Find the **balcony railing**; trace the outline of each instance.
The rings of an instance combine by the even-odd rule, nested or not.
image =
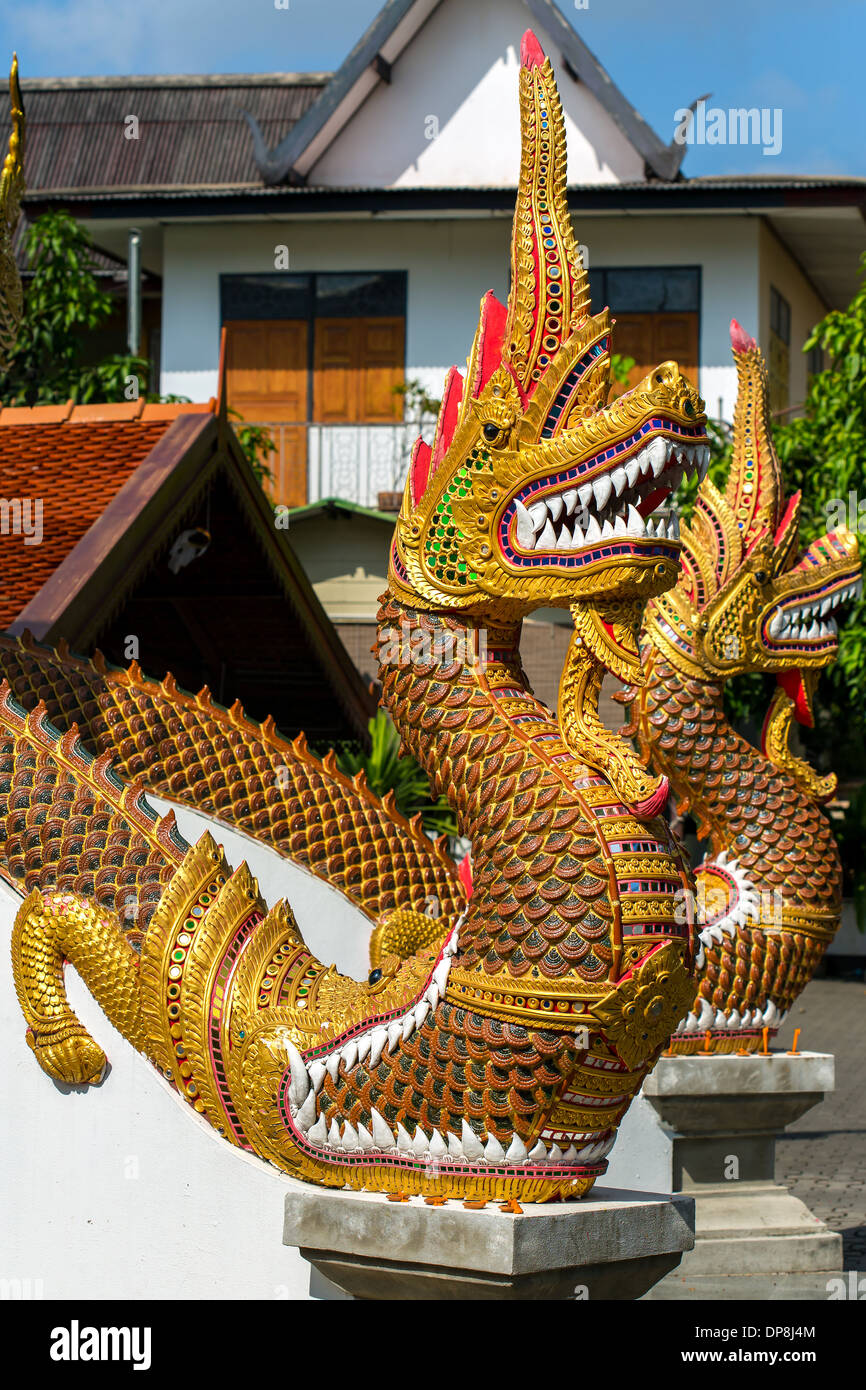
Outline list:
[[[268,462],[274,481],[267,489],[276,503],[284,501],[294,505],[334,496],[366,506],[376,507],[379,493],[402,490],[414,441],[419,432],[418,423],[401,422],[390,424],[335,424],[244,421],[269,431],[274,443],[274,451]]]

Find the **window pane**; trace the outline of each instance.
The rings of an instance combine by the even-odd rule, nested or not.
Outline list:
[[[318,318],[377,317],[394,317],[404,315],[406,302],[406,276],[404,272],[367,272],[363,273],[321,273],[316,275],[315,312]]]
[[[243,274],[221,274],[220,279],[222,320],[271,320],[304,319],[309,318],[312,296],[312,276],[273,272],[261,275]]]
[[[669,268],[612,270],[606,272],[608,302],[613,313],[668,312],[693,312],[699,309],[699,272],[695,269]]]

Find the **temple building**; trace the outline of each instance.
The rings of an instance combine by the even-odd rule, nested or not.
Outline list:
[[[448,366],[461,362],[471,342],[481,286],[507,294],[508,235],[518,173],[516,36],[532,24],[560,75],[569,157],[569,198],[597,309],[607,302],[617,317],[616,350],[635,359],[633,379],[660,360],[673,357],[700,389],[711,415],[731,419],[736,383],[727,343],[732,308],[756,333],[770,364],[774,409],[786,412],[804,400],[808,373],[821,364],[799,352],[812,326],[827,310],[847,303],[856,282],[866,191],[863,180],[828,177],[683,177],[685,145],[655,134],[550,0],[389,0],[336,73],[38,79],[23,82],[29,122],[26,215],[62,205],[86,224],[101,252],[124,263],[130,229],[139,228],[146,275],[142,343],[163,392],[203,401],[216,392],[220,328],[228,328],[228,400],[247,420],[271,425],[276,447],[274,499],[296,507],[334,496],[375,509],[380,493],[399,489],[416,425],[405,424],[400,382],[418,382],[438,397]]]
[[[0,628],[17,635],[28,629],[38,640],[88,654],[98,647],[109,661],[125,667],[132,658],[157,678],[170,671],[181,686],[194,692],[207,684],[215,701],[230,704],[238,698],[251,718],[271,716],[289,736],[304,730],[312,743],[363,737],[375,703],[325,614],[216,400],[204,405],[146,404],[141,400],[122,404],[0,408],[0,518],[4,561],[0,578]]]

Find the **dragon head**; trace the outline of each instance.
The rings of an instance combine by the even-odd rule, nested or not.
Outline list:
[[[647,624],[662,651],[695,678],[720,681],[751,672],[776,673],[777,689],[763,732],[763,752],[775,762],[785,764],[813,795],[823,799],[834,791],[835,779],[821,779],[787,752],[787,733],[792,717],[811,727],[813,695],[818,673],[838,655],[838,632],[834,611],[862,590],[857,537],[843,526],[799,550],[800,493],[784,498],[779,463],[770,433],[766,365],[759,348],[734,319],[730,336],[738,377],[738,394],[734,420],[733,457],[724,495],[707,478],[699,488],[692,524],[683,528],[682,574],[675,589],[655,599],[647,611]]]
[[[459,610],[483,619],[517,621],[538,606],[616,605],[593,629],[599,649],[610,653],[630,604],[639,615],[647,598],[675,583],[679,556],[678,523],[651,522],[650,515],[686,471],[705,470],[709,460],[703,403],[672,361],[661,364],[632,389],[608,404],[611,380],[611,320],[608,310],[591,315],[588,278],[575,243],[567,205],[564,121],[551,66],[530,31],[523,38],[520,69],[521,169],[512,236],[511,289],[507,308],[490,292],[482,299],[480,320],[464,378],[455,367],[449,372],[432,447],[419,440],[414,449],[392,548],[389,578],[393,592],[415,607]]]

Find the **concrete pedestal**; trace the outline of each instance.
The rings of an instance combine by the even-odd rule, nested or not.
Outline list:
[[[505,1212],[493,1201],[481,1209],[467,1208],[456,1198],[441,1206],[428,1206],[421,1197],[391,1203],[384,1195],[322,1189],[294,1182],[285,1200],[284,1244],[296,1246],[313,1267],[310,1285],[313,1296],[370,1300],[637,1299],[678,1264],[684,1252],[693,1246],[694,1203],[690,1196],[669,1197],[595,1188],[588,1199],[569,1203],[525,1205],[521,1214]]]
[[[679,1267],[653,1288],[649,1298],[825,1298],[827,1281],[842,1270],[842,1242],[775,1178],[775,1141],[786,1126],[820,1102],[834,1084],[834,1057],[826,1054],[771,1054],[663,1057],[642,1088],[645,1101],[658,1117],[671,1190],[690,1194],[696,1202],[696,1242]],[[660,1140],[657,1133],[647,1147]]]

